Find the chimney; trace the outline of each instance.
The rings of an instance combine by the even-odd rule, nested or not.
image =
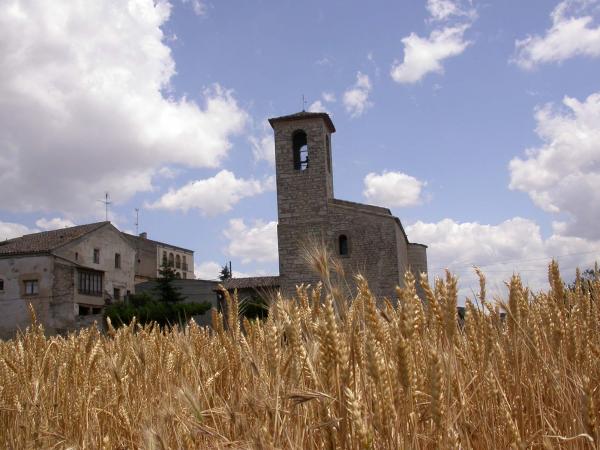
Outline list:
[[[147,232],[143,232],[139,234],[139,237],[143,239],[147,239]]]

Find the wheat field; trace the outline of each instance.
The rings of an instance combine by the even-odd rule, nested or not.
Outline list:
[[[229,298],[226,318],[213,310],[213,329],[191,325],[169,331],[133,325],[101,333],[94,327],[63,337],[47,337],[37,322],[13,340],[0,342],[0,446],[9,449],[50,448],[125,449],[143,448],[326,449],[415,449],[600,448],[600,280],[585,281],[580,278],[568,289],[561,279],[556,262],[549,266],[550,289],[544,293],[531,293],[515,275],[509,283],[505,301],[486,298],[484,275],[477,298],[467,302],[464,322],[457,317],[457,280],[450,273],[430,286],[424,281],[425,303],[416,296],[416,279],[408,272],[404,289],[398,289],[397,301],[377,303],[363,278],[356,276],[357,292],[352,299],[342,298],[335,289],[299,287],[296,299],[274,299],[267,321],[239,321],[236,299]]]

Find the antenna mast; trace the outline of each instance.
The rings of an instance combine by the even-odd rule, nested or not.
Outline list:
[[[101,200],[99,201],[105,205],[105,220],[108,221],[108,217],[109,205],[113,202],[109,201],[109,193],[107,192],[105,192],[105,200]]]
[[[136,235],[139,235],[139,208],[135,208],[136,216],[135,226],[136,228]]]

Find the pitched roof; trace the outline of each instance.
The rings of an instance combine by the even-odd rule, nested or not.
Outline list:
[[[262,277],[231,278],[226,280],[222,283],[224,288],[228,290],[233,289],[256,288],[270,288],[279,287],[279,276],[264,276]]]
[[[0,256],[9,255],[28,254],[47,253],[51,251],[102,227],[103,226],[111,223],[108,221],[89,224],[31,234],[27,234],[21,237],[8,240],[0,243]]]
[[[171,244],[149,239],[145,237],[138,236],[123,232],[120,233],[134,245],[138,242],[146,243],[150,243],[154,245],[158,245],[171,248],[177,250],[189,253],[194,253],[194,251],[190,249],[185,248]]]
[[[332,121],[330,117],[327,113],[321,112],[310,112],[302,111],[291,115],[281,116],[277,117],[268,119],[269,123],[273,126],[273,124],[278,122],[300,120],[307,119],[320,118],[324,119],[332,134],[336,131]]]

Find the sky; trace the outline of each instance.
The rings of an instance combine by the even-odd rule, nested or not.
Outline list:
[[[134,233],[145,231],[150,238],[194,250],[196,277],[215,279],[221,266],[231,260],[235,276],[278,274],[273,134],[266,119],[305,110],[329,112],[337,130],[332,139],[335,197],[389,207],[402,221],[410,241],[427,244],[431,279],[447,268],[458,275],[463,295],[473,296],[476,285],[473,266],[479,266],[488,277],[488,289],[501,294],[512,274],[518,271],[533,290],[546,288],[548,261],[557,258],[568,281],[577,267],[591,267],[600,257],[600,0],[382,0],[368,3],[351,1],[237,0],[0,0],[0,239],[105,219],[104,192],[110,193],[109,219],[121,230]]]

